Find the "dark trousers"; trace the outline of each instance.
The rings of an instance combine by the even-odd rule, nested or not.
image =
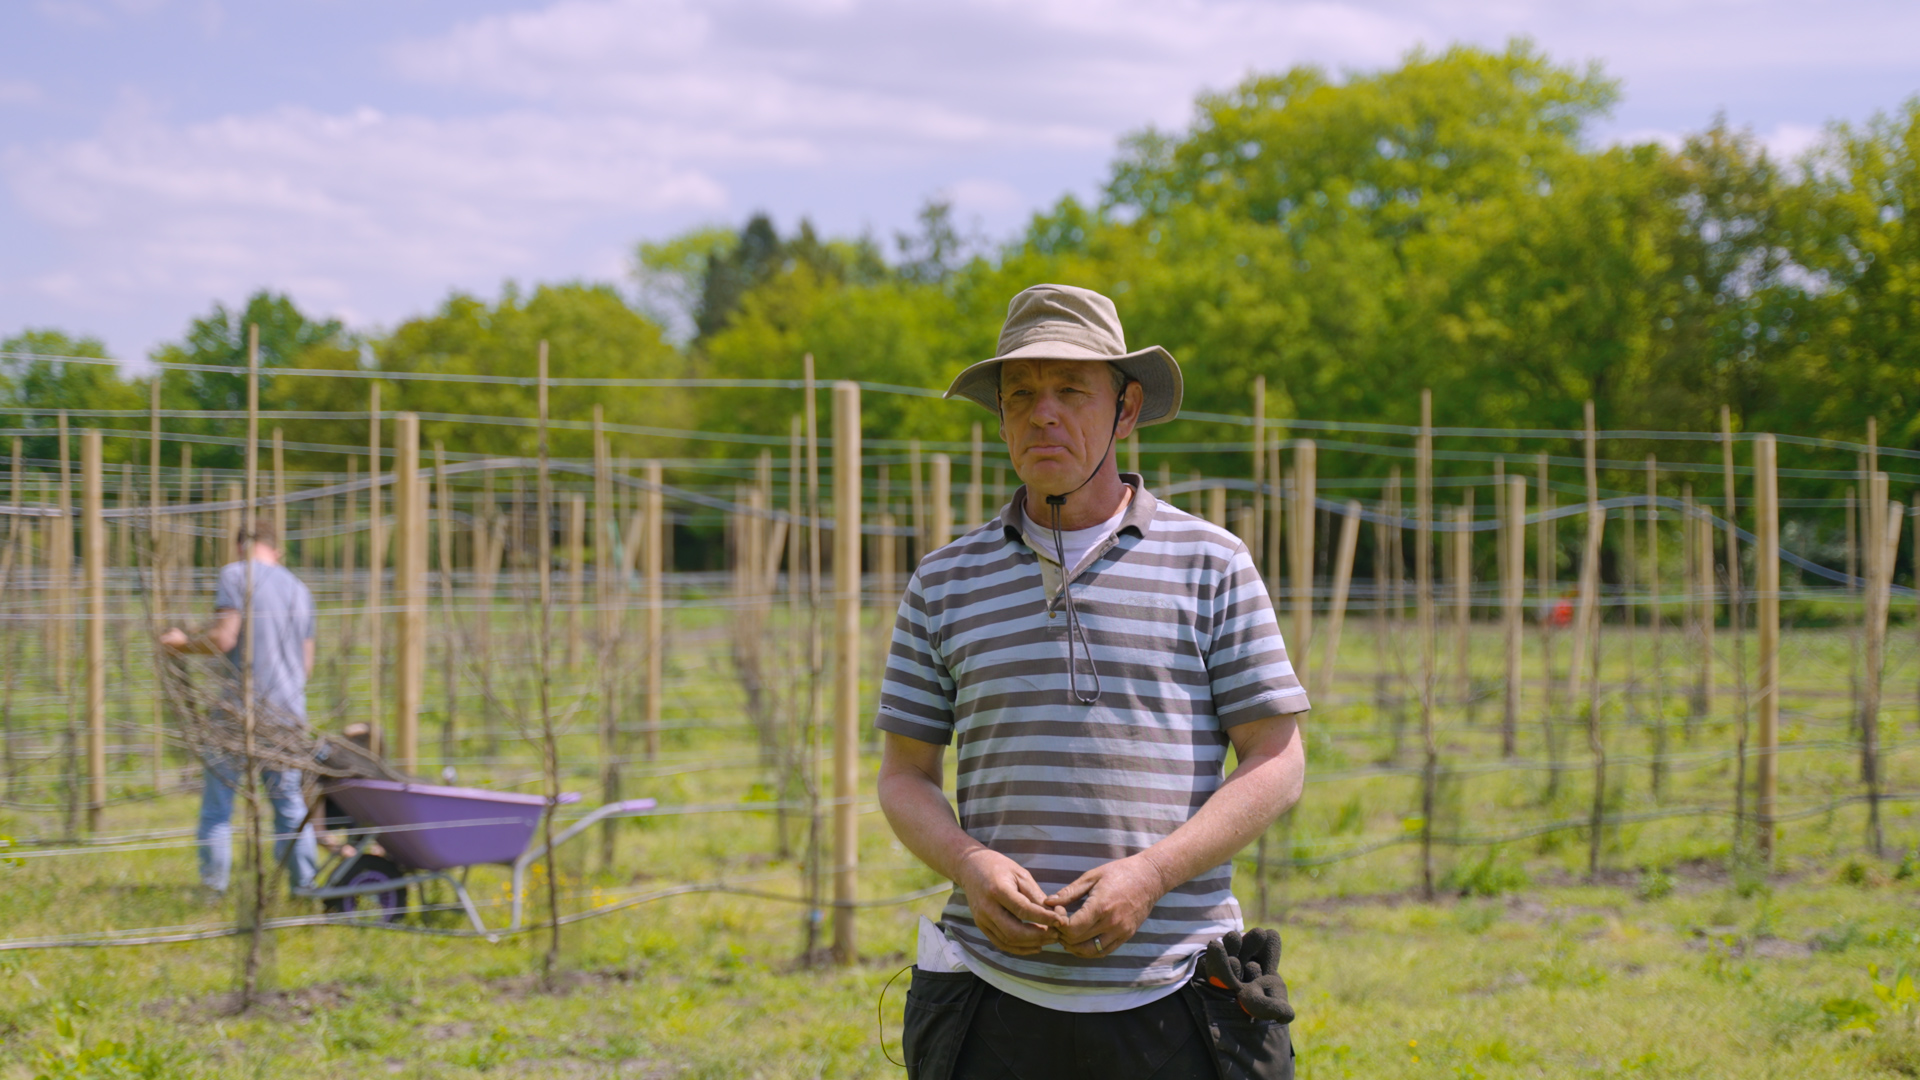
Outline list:
[[[1286,1026],[1248,1018],[1231,996],[1196,981],[1155,1002],[1134,1009],[1110,1013],[1071,1013],[1044,1008],[999,991],[967,972],[929,973],[915,969],[907,998],[903,1045],[910,1080],[1292,1080],[1292,1052]]]

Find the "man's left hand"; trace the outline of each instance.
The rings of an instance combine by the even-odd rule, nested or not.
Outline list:
[[[1108,955],[1132,937],[1168,888],[1157,865],[1144,853],[1097,866],[1043,901],[1047,906],[1064,908],[1084,898],[1085,902],[1057,932],[1066,951],[1086,959]]]

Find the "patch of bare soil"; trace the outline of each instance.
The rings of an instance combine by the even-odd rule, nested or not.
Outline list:
[[[305,1022],[317,1014],[334,1011],[348,1003],[354,996],[345,984],[322,983],[288,990],[268,990],[256,992],[249,1014],[291,1023]],[[141,1010],[149,1015],[177,1022],[198,1022],[241,1015],[241,997],[237,989],[196,998],[162,998],[145,1004]]]

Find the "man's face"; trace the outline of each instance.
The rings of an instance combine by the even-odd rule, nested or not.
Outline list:
[[[1101,463],[1112,443],[1129,435],[1138,414],[1141,392],[1139,385],[1128,386],[1126,404],[1116,431],[1116,395],[1111,368],[1105,363],[1055,360],[1015,360],[1003,362],[1000,369],[1001,436],[1007,445],[1015,472],[1034,494],[1066,494],[1082,484]]]

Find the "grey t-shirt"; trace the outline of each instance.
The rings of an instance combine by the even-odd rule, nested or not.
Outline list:
[[[315,617],[311,592],[292,572],[279,565],[254,560],[252,587],[252,621],[258,632],[252,632],[254,691],[260,709],[259,722],[304,726],[306,721],[306,687],[305,643],[314,637]],[[242,612],[245,635],[247,572],[245,563],[233,562],[221,568],[216,592],[215,609]],[[230,704],[238,703],[238,681],[245,637],[227,655],[235,681]]]

